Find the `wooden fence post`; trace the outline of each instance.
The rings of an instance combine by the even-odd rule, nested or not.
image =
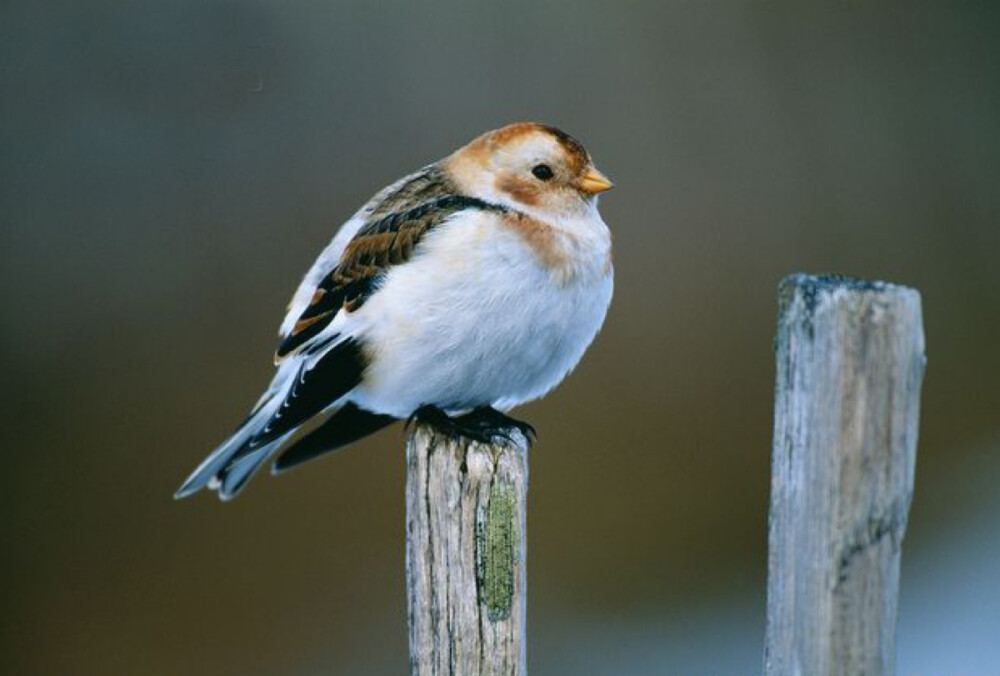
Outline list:
[[[794,275],[780,284],[777,342],[777,373],[769,528],[769,559],[765,672],[768,676],[889,675],[895,674],[895,634],[900,551],[913,490],[920,394],[925,357],[919,292],[905,287],[833,277]]]
[[[415,425],[407,441],[406,516],[407,524],[407,587],[411,676],[521,676],[525,675],[526,537],[526,496],[528,477],[528,441],[518,433],[513,433],[514,441],[489,444],[446,438],[427,425]]]

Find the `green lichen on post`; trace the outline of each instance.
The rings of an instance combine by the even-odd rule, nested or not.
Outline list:
[[[476,546],[478,579],[481,602],[485,603],[488,618],[492,622],[504,621],[510,616],[514,591],[514,574],[517,561],[519,536],[516,518],[515,491],[511,485],[498,480],[490,487],[488,504],[484,516],[477,520]]]

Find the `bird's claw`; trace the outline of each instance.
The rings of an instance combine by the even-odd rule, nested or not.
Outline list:
[[[464,438],[488,444],[500,439],[515,444],[513,433],[515,429],[524,436],[529,446],[538,438],[535,429],[528,423],[514,419],[490,407],[481,407],[461,416],[451,417],[436,406],[423,406],[413,413],[407,422],[407,426],[418,423],[429,425],[439,432],[454,440]]]

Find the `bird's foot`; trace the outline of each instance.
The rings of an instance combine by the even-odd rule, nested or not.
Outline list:
[[[438,407],[428,405],[420,408],[412,415],[407,424],[420,423],[430,425],[439,432],[455,439],[462,437],[484,443],[490,443],[499,438],[513,443],[513,430],[519,431],[525,438],[530,446],[535,440],[537,436],[534,428],[528,423],[514,419],[490,407],[480,407],[460,416],[451,417]]]

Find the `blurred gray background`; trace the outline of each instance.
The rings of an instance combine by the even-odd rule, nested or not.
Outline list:
[[[916,493],[903,563],[900,636],[901,674],[1000,674],[1000,497],[1000,185],[1000,7],[997,3],[549,2],[464,3],[174,0],[7,0],[0,4],[0,364],[4,373],[0,510],[4,546],[0,670],[6,674],[404,674],[407,666],[403,566],[403,442],[398,426],[278,480],[262,476],[232,505],[202,496],[176,504],[171,497],[179,482],[236,424],[269,378],[278,322],[300,276],[340,223],[378,188],[496,126],[524,118],[556,124],[580,138],[620,187],[601,202],[616,244],[617,293],[605,329],[577,371],[555,394],[520,411],[542,435],[533,453],[529,517],[529,667],[534,674],[754,674],[761,664],[776,284],[791,271],[839,272],[913,285],[923,293],[928,349]]]

